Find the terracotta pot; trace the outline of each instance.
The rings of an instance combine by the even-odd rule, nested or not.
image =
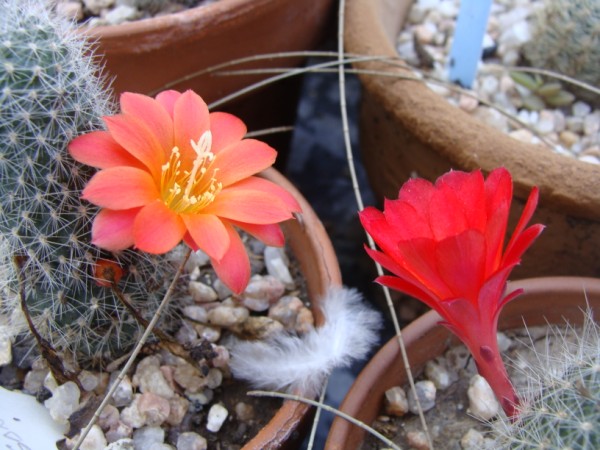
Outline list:
[[[270,53],[310,50],[317,45],[333,11],[334,0],[313,0],[309,2],[293,0],[221,0],[214,3],[163,16],[117,25],[83,29],[82,32],[96,42],[96,51],[105,67],[105,73],[113,79],[112,86],[116,94],[127,91],[149,94],[162,90],[167,84],[215,65],[244,57]],[[299,76],[272,85],[256,94],[252,94],[218,109],[232,112],[241,117],[251,130],[293,124],[300,87]],[[193,89],[209,103],[272,75],[248,75],[218,76],[207,74],[174,84],[171,88],[178,90]],[[302,58],[265,60],[233,67],[231,69],[290,67],[300,65]],[[264,139],[278,149],[287,144],[290,134],[269,136]]]
[[[594,310],[596,321],[600,315],[600,279],[577,277],[541,277],[511,282],[508,289],[523,288],[524,293],[505,307],[499,319],[499,329],[503,330],[522,327],[524,323],[528,326],[564,323],[564,319],[574,324],[582,323],[583,319],[582,309],[586,308],[586,297],[590,307]],[[340,408],[344,412],[368,424],[372,423],[381,410],[385,391],[393,386],[406,384],[407,380],[406,373],[402,363],[398,341],[394,338],[385,344],[360,373],[348,392]],[[442,319],[436,312],[430,311],[411,323],[402,332],[411,366],[415,375],[422,369],[426,362],[442,354],[452,345],[458,343],[457,339],[445,328],[437,323]],[[364,431],[342,419],[335,418],[326,443],[326,450],[352,450],[358,448],[364,437]]]
[[[418,81],[402,80],[392,76],[360,75],[363,88],[360,125],[363,161],[373,189],[380,200],[384,197],[395,198],[402,183],[415,173],[432,181],[452,168],[469,171],[480,168],[486,173],[499,166],[504,166],[512,173],[515,185],[515,206],[510,224],[514,227],[520,209],[533,186],[540,187],[541,201],[533,221],[547,224],[547,229],[524,257],[522,265],[513,272],[517,278],[548,275],[600,276],[600,172],[600,166],[583,162],[555,153],[536,145],[522,143],[487,125],[451,104]],[[347,0],[345,46],[348,53],[398,58],[394,43],[413,2],[409,0]],[[410,75],[409,71],[380,61],[357,64],[357,68],[385,72],[389,74]]]
[[[330,240],[322,224],[311,207],[295,187],[282,175],[274,169],[268,169],[262,175],[266,178],[276,183],[292,193],[302,208],[301,218],[297,220],[291,220],[283,224],[283,228],[286,239],[286,244],[290,246],[292,253],[299,262],[301,272],[305,279],[309,297],[317,325],[322,324],[323,316],[319,306],[321,297],[330,286],[341,286],[341,275],[337,259]],[[307,404],[285,400],[281,408],[267,425],[250,441],[242,449],[247,450],[284,449],[296,449],[302,437],[302,431],[313,411]]]

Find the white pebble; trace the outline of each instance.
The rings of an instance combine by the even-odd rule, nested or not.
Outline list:
[[[84,439],[80,447],[79,446],[80,450],[105,450],[107,445],[107,441],[105,436],[101,428],[97,425],[93,425],[90,429],[87,435]]]
[[[188,305],[183,308],[183,312],[184,316],[194,321],[198,322],[203,323],[207,322],[208,318],[208,314],[207,309],[201,306],[195,305]]]
[[[222,305],[220,305],[208,311],[207,320],[210,324],[218,326],[229,327],[234,325],[243,323],[249,316],[249,312],[247,308],[241,307],[233,307]]]
[[[294,288],[294,282],[289,269],[289,260],[283,248],[267,246],[264,251],[265,266],[266,266],[268,274],[273,276],[282,282],[287,288]]]
[[[207,450],[207,440],[202,436],[196,433],[192,432],[185,432],[180,434],[177,440],[177,450]]]
[[[597,134],[600,130],[600,111],[595,111],[584,118],[583,126],[584,134],[587,136],[591,136]]]
[[[538,123],[537,121],[536,127],[537,131],[542,134],[548,134],[554,131],[555,122],[554,121],[555,117],[553,112],[549,110],[542,110],[539,114]]]
[[[78,1],[64,1],[56,4],[55,9],[58,16],[71,20],[76,21],[81,21],[84,17],[83,5]]]
[[[133,432],[133,428],[121,421],[110,428],[105,434],[108,442],[113,442],[121,440],[128,441],[131,437]],[[132,445],[133,447],[133,441],[131,441]]]
[[[409,411],[409,407],[407,397],[405,391],[399,386],[395,386],[385,391],[385,410],[386,414],[397,416],[402,416]]]
[[[470,379],[470,385],[468,389],[469,407],[471,414],[483,420],[489,420],[498,414],[500,410],[500,406],[491,388],[486,380],[477,374]]]
[[[591,106],[588,104],[584,102],[580,101],[576,101],[572,106],[572,112],[573,116],[582,118],[586,116],[591,113]]]
[[[424,432],[419,430],[420,431],[410,431],[406,433],[407,442],[411,449],[420,450],[430,450],[427,437]]]
[[[79,406],[80,391],[77,385],[73,381],[68,381],[62,385],[58,386],[54,391],[52,396],[43,403],[49,411],[52,418],[57,422],[61,424],[66,424],[71,414],[76,411]]]
[[[10,338],[7,336],[2,336],[0,339],[0,367],[4,365],[9,365],[12,361],[12,347]]]
[[[189,392],[194,393],[199,391],[206,386],[206,381],[202,374],[198,368],[185,361],[182,361],[176,365],[173,374],[173,378],[177,384],[185,389]]]
[[[471,427],[467,432],[461,439],[460,443],[463,450],[480,450],[484,448],[484,436],[478,431]]]
[[[142,394],[134,394],[133,401],[127,406],[123,408],[120,414],[120,420],[125,426],[133,429],[143,427],[145,424],[146,418],[144,414],[139,410],[139,400]]]
[[[112,404],[107,404],[102,411],[98,419],[98,424],[102,429],[106,430],[117,425],[119,421],[120,414],[118,409]]]
[[[135,450],[134,447],[134,443],[133,439],[129,438],[123,438],[113,442],[107,446],[105,450]]]
[[[128,21],[134,20],[138,18],[138,12],[136,8],[130,6],[124,5],[119,5],[111,10],[105,14],[104,18],[109,24],[113,25],[117,25],[122,23]]]
[[[423,411],[427,411],[435,406],[436,392],[436,388],[433,382],[428,380],[416,382],[415,385],[415,390],[410,390],[408,394],[408,398],[409,410],[414,414],[418,414],[418,408],[416,399],[418,398],[421,407]]]
[[[457,374],[450,372],[447,368],[440,364],[434,361],[428,361],[425,367],[425,374],[428,379],[433,382],[436,388],[441,390],[445,389],[458,379]]]
[[[165,431],[161,427],[155,426],[148,426],[136,430],[133,434],[134,446],[135,450],[146,450],[150,448],[153,444],[160,444],[164,443],[165,435]]]
[[[210,409],[208,414],[206,427],[209,431],[213,432],[217,432],[220,430],[228,415],[228,411],[223,405],[219,404],[214,404]]]
[[[102,11],[107,9],[112,6],[115,2],[115,0],[83,0],[83,3],[86,9],[88,9],[91,13],[95,15],[99,15]]]
[[[511,347],[512,343],[512,341],[505,333],[501,332],[497,332],[497,340],[498,346],[500,353],[505,352]]]
[[[130,378],[126,375],[121,381],[112,396],[113,404],[118,407],[125,406],[131,403],[133,396],[133,388],[132,383]],[[110,388],[115,381],[118,376],[117,372],[113,374],[111,382],[108,384]]]
[[[141,361],[138,365],[132,380],[133,384],[134,385],[139,387],[140,392],[152,392],[163,397],[168,399],[174,397],[174,391],[173,387],[165,377],[164,373],[160,370],[160,359],[156,356],[148,356]]]
[[[170,404],[168,400],[151,392],[146,392],[141,395],[138,402],[138,410],[145,418],[145,424],[149,426],[159,426],[166,421],[170,413]]]
[[[177,394],[175,397],[169,400],[170,411],[166,422],[171,425],[175,426],[180,425],[189,409],[190,404],[189,400]]]
[[[196,281],[191,281],[188,286],[188,291],[194,300],[195,302],[202,303],[212,302],[218,300],[218,296],[216,291],[210,286],[204,283]]]

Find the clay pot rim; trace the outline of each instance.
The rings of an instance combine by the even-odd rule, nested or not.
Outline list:
[[[144,50],[166,47],[180,41],[185,37],[190,40],[200,40],[210,28],[229,22],[234,26],[236,21],[243,21],[249,10],[260,10],[280,2],[273,0],[221,0],[207,5],[201,5],[165,15],[132,21],[114,25],[103,25],[95,27],[80,27],[81,32],[93,40],[101,39],[105,45],[110,43],[117,47],[123,38],[144,41],[145,45]],[[132,45],[123,41],[122,45]],[[160,39],[155,38],[160,34]]]
[[[426,142],[457,166],[472,170],[479,168],[486,172],[503,165],[513,174],[516,195],[524,200],[533,186],[539,186],[541,194],[541,204],[575,215],[594,220],[600,220],[600,191],[595,183],[600,177],[600,166],[555,153],[537,145],[523,143],[487,125],[447,102],[419,81],[404,80],[388,76],[361,74],[360,78],[364,88],[380,102],[393,119],[403,124],[415,134],[419,140]],[[394,40],[409,12],[413,0],[405,0],[394,2],[387,0],[348,0],[346,5],[345,44],[347,51],[353,54],[388,57],[400,61],[394,46]],[[357,68],[372,71],[384,71],[391,74],[410,75],[408,70],[379,61],[368,61],[355,64]],[[480,166],[482,160],[491,162],[485,167]],[[510,153],[518,156],[508,159],[504,156]],[[456,148],[462,149],[457,155]]]
[[[311,252],[315,257],[313,261],[301,261],[303,274],[308,268],[312,272],[316,270],[318,278],[307,280],[308,292],[317,324],[323,323],[323,316],[320,307],[320,300],[326,288],[330,286],[342,286],[342,279],[337,257],[324,227],[314,211],[302,194],[294,187],[290,181],[274,168],[270,168],[260,173],[263,177],[269,179],[290,192],[299,203],[302,210],[301,218],[288,221],[283,224],[284,233],[294,253],[299,252]],[[268,448],[286,448],[286,443],[297,430],[300,422],[311,412],[311,406],[304,403],[289,400],[285,400],[273,418],[248,442],[243,446],[243,450],[260,450]],[[295,241],[292,236],[302,236],[302,242]],[[293,238],[288,240],[288,235]]]
[[[523,327],[523,316],[529,317],[527,324],[531,326],[549,323],[561,323],[563,319],[581,321],[581,306],[587,297],[595,307],[594,312],[597,321],[600,316],[600,278],[568,276],[550,276],[519,280],[508,283],[507,292],[523,288],[523,298],[518,297],[506,305],[500,316],[499,329],[506,329]],[[350,388],[340,407],[341,411],[356,417],[364,403],[376,395],[370,387],[376,382],[381,386],[383,375],[389,372],[392,365],[400,360],[400,350],[397,338],[393,337],[377,352],[362,370]],[[407,349],[425,336],[429,336],[429,342],[434,341],[437,348],[421,349],[422,353],[435,354],[439,350],[459,342],[449,331],[439,324],[441,317],[434,311],[429,311],[412,322],[401,331]],[[352,425],[337,416],[331,426],[325,450],[338,450],[347,449],[343,445],[348,444],[348,436],[353,429]],[[548,306],[540,313],[539,308],[540,302]],[[582,299],[579,303],[573,302],[580,294]],[[418,368],[412,365],[413,373]],[[563,297],[570,299],[568,303]]]

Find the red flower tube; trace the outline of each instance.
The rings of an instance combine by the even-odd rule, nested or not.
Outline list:
[[[377,243],[380,251],[367,248],[368,255],[393,274],[377,277],[377,282],[417,298],[439,313],[443,319],[441,323],[459,337],[472,353],[480,374],[487,380],[508,416],[513,417],[518,400],[499,353],[496,334],[499,313],[505,304],[519,295],[521,290],[506,293],[506,282],[512,269],[519,263],[522,255],[545,228],[540,223],[526,228],[534,212],[538,199],[538,188],[532,190],[513,234],[505,249],[503,247],[512,197],[512,177],[506,169],[500,168],[491,172],[485,181],[480,171],[469,173],[454,171],[444,174],[434,184],[422,179],[410,179],[401,189],[397,200],[385,200],[383,212],[369,206],[359,213],[362,225]]]

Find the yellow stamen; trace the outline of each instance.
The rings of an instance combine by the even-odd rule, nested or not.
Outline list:
[[[212,138],[210,131],[205,131],[197,142],[189,141],[197,156],[192,163],[191,171],[181,169],[181,155],[177,146],[173,148],[168,162],[162,166],[161,183],[162,200],[173,211],[179,213],[197,213],[213,201],[222,188],[222,184],[216,179],[217,168],[211,168],[215,155],[211,152]]]

